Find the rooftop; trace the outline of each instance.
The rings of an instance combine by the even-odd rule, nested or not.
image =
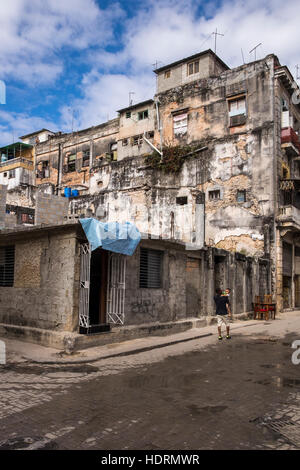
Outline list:
[[[116,112],[121,113],[123,112],[132,110],[138,107],[140,107],[149,104],[153,104],[154,102],[154,100],[152,99],[150,99],[148,100],[131,105],[125,108],[121,109]]]
[[[33,132],[32,133],[21,136],[18,138],[22,139],[33,136],[39,134],[43,132],[47,132],[54,133],[54,132],[49,130],[45,128],[41,129],[37,131]]]
[[[158,74],[159,73],[177,65],[190,61],[194,60],[204,55],[212,55],[215,60],[219,62],[222,66],[228,70],[231,68],[226,64],[210,49],[203,51],[194,55],[181,59],[177,61],[154,70],[154,73]]]

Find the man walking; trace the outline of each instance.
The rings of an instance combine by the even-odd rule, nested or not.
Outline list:
[[[229,305],[229,300],[227,295],[222,295],[222,293],[221,289],[216,289],[216,296],[215,294],[214,299],[216,306],[216,313],[218,321],[218,339],[222,341],[222,331],[221,333],[222,324],[224,324],[226,328],[226,337],[227,339],[231,339],[230,333],[230,329],[228,317],[231,317],[231,313]]]

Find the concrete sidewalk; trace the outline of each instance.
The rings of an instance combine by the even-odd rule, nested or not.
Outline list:
[[[59,352],[55,349],[13,339],[1,338],[6,343],[7,359],[7,363],[14,363],[27,362],[39,364],[75,364],[95,362],[99,360],[114,357],[130,355],[187,342],[204,338],[211,336],[213,341],[216,339],[216,324],[199,328],[193,328],[187,331],[182,332],[165,336],[152,336],[116,343],[93,347],[75,352],[71,354],[67,354],[63,352]],[[236,320],[230,325],[234,341],[234,333],[245,334],[252,332],[270,331],[272,335],[281,334],[287,323],[295,326],[295,330],[299,332],[300,322],[300,311],[279,314],[275,321],[271,319],[267,322],[260,320],[248,320],[246,321]]]

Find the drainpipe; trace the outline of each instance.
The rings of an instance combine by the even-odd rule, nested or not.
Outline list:
[[[61,143],[59,143],[58,146],[58,167],[57,180],[56,191],[56,195],[58,195],[59,188],[61,183]]]
[[[143,138],[149,146],[152,146],[150,147],[154,149],[154,150],[160,154],[162,160],[163,155],[161,151],[156,148],[146,137],[145,134],[147,133],[145,132],[144,131]]]
[[[155,102],[156,107],[157,121],[158,128],[160,135],[160,152],[159,152],[161,156],[161,160],[163,159],[163,155],[162,146],[163,143],[162,138],[162,127],[160,119],[159,111],[158,106],[159,102],[158,98]]]

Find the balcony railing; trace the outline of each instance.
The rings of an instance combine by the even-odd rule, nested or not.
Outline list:
[[[298,134],[296,133],[292,127],[286,127],[288,128],[283,128],[281,131],[281,144],[293,144],[294,146],[300,154],[300,142]]]
[[[4,161],[5,162],[0,162],[0,168],[4,167],[9,165],[18,164],[24,163],[32,167],[33,169],[33,162],[30,160],[25,158],[19,157],[17,158],[16,158]]]
[[[300,209],[292,205],[281,207],[279,209],[279,213],[277,219],[279,222],[284,223],[295,224],[300,227]]]

